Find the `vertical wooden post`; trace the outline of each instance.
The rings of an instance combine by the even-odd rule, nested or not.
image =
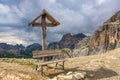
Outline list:
[[[46,23],[45,16],[47,15],[42,15],[41,24],[42,22],[42,50],[46,50]],[[46,57],[43,57],[43,61],[46,61]]]
[[[41,22],[42,24],[42,50],[46,50],[46,26],[45,15],[43,15],[42,18]]]

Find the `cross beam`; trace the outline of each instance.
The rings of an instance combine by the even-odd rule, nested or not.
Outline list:
[[[56,20],[44,9],[42,12],[42,13],[29,23],[29,25],[34,27],[37,26],[41,27],[42,35],[42,50],[46,50],[46,27],[54,27],[60,24],[57,20]],[[41,22],[37,22],[38,19],[41,19]],[[46,18],[49,22],[49,23],[46,22]]]

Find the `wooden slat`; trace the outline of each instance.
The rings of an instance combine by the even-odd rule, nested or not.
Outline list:
[[[49,27],[54,27],[58,25],[59,24],[61,24],[57,22],[55,23],[46,23],[46,26]]]
[[[57,26],[58,23],[45,23],[45,26],[49,27],[53,27]],[[34,22],[29,24],[32,26],[35,27],[41,26],[40,27],[43,25],[41,23]]]
[[[62,56],[64,54],[60,51],[62,50],[47,50],[39,51],[41,50],[37,50],[32,52],[33,54],[33,58],[37,58],[50,56]]]
[[[35,50],[34,52],[33,50],[33,55],[36,54],[40,54],[49,53],[47,54],[52,53],[62,53],[62,51],[60,50],[42,50],[44,51],[39,50]]]
[[[66,61],[66,59],[61,60],[51,61],[46,62],[38,63],[35,64],[40,66],[42,65],[45,65],[54,63]]]
[[[40,26],[41,28],[42,24],[41,23],[33,22],[32,21],[31,26],[36,27]]]
[[[33,58],[37,58],[50,56],[59,56],[64,54],[60,53],[53,53],[51,54],[42,54],[34,55]]]

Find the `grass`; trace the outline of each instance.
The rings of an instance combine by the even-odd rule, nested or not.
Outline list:
[[[21,65],[25,65],[30,67],[34,69],[35,69],[36,64],[35,66],[35,60],[31,59],[22,59],[10,58],[2,58],[1,61],[4,62],[11,63],[15,63]]]

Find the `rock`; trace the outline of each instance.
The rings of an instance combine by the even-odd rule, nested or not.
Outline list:
[[[57,77],[55,77],[51,79],[47,79],[50,80],[58,80]]]
[[[73,80],[81,80],[85,78],[86,74],[86,72],[78,72],[74,74],[73,75]]]
[[[70,72],[72,71],[69,72],[65,75],[58,75],[57,79],[60,80],[81,80],[85,78],[87,74],[86,72]]]
[[[88,76],[92,78],[96,75],[93,74],[89,74]]]
[[[74,73],[70,71],[70,72],[67,73],[67,75],[70,75]]]
[[[75,45],[75,50],[74,48],[73,52],[77,58],[79,56],[84,56],[89,55],[89,43],[90,37],[85,37],[84,39],[80,41]]]
[[[57,78],[57,80],[73,80],[73,75],[59,75]]]
[[[86,37],[80,41],[75,45],[75,49],[82,48],[83,48],[89,45],[90,36],[88,36]]]

